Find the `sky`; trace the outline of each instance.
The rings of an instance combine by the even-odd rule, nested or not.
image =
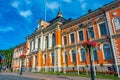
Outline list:
[[[64,18],[68,19],[69,18],[75,19],[86,14],[87,14],[88,9],[90,9],[94,10],[100,7],[113,1],[114,0],[0,0],[0,50],[2,49],[6,49],[13,48],[17,45],[18,45],[26,41],[26,36],[32,34],[37,27],[38,20],[45,20],[45,9],[46,11],[46,21],[49,21],[55,18],[59,9],[60,8]],[[45,5],[46,3],[46,7]]]

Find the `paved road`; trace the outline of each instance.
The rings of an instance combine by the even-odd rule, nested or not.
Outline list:
[[[21,76],[18,73],[0,73],[0,75],[2,74],[3,75],[4,75],[3,78],[5,78],[5,79],[0,79],[0,80],[90,80],[90,78],[86,78],[87,77],[63,76],[63,75],[37,74],[37,73],[24,72],[23,75]],[[110,79],[95,79],[95,80],[110,80]],[[10,78],[10,79],[7,79],[7,77],[4,76],[8,76],[8,78]],[[1,78],[2,76],[0,76]],[[11,79],[12,77],[13,79]],[[8,75],[9,75],[9,76]]]
[[[41,79],[27,77],[21,76],[9,75],[0,74],[0,80],[39,80]]]

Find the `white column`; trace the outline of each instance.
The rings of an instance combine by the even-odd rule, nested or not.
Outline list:
[[[110,16],[108,12],[105,13],[106,15],[108,26],[108,27],[110,34],[110,39],[112,46],[111,46],[113,50],[113,54],[114,58],[117,71],[118,76],[120,79],[120,74],[118,64],[117,58],[118,60],[115,50],[116,52],[116,49],[113,41],[114,41],[112,37],[112,28],[110,18]]]

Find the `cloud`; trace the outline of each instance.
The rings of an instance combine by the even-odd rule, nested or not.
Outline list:
[[[20,16],[25,17],[23,18],[31,17],[32,13],[31,9],[27,7],[26,10],[24,7],[28,5],[31,5],[31,1],[29,0],[25,0],[25,3],[20,2],[16,1],[12,2],[11,5],[13,8],[14,6],[15,10],[16,8]]]
[[[72,2],[72,0],[63,0],[63,1],[68,3]]]
[[[0,32],[6,32],[13,31],[15,30],[11,27],[3,27],[5,28],[0,28]]]
[[[27,17],[31,16],[32,14],[31,10],[27,10],[25,11],[20,11],[19,14],[24,17],[26,18]]]
[[[17,1],[15,1],[11,3],[11,6],[17,9],[19,8],[20,3]]]
[[[49,2],[51,3],[47,3],[47,8],[52,9],[50,10],[58,9],[60,5],[56,2]]]
[[[82,10],[85,10],[87,5],[87,3],[82,3],[81,6]]]

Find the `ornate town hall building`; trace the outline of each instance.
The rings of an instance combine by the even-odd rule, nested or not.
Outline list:
[[[89,40],[97,42],[97,46],[93,49],[92,54],[92,60],[94,67],[97,71],[101,70],[101,66],[104,66],[104,71],[114,70],[118,70],[118,69],[120,65],[120,1],[116,0],[94,11],[89,10],[87,14],[80,17],[74,20],[68,19],[68,20],[64,18],[61,12],[59,11],[55,19],[51,20],[52,21],[47,22],[43,20],[39,20],[37,29],[35,31],[32,35],[28,36],[27,35],[26,43],[19,45],[14,48],[14,52],[12,64],[12,68],[15,70],[20,69],[21,65],[21,60],[19,59],[19,55],[22,54],[26,54],[26,58],[24,62],[24,67],[25,65],[26,70],[33,71],[70,71],[74,70],[75,71],[80,70],[84,70],[89,69],[90,64],[89,55],[82,46],[81,44],[89,39]]]

